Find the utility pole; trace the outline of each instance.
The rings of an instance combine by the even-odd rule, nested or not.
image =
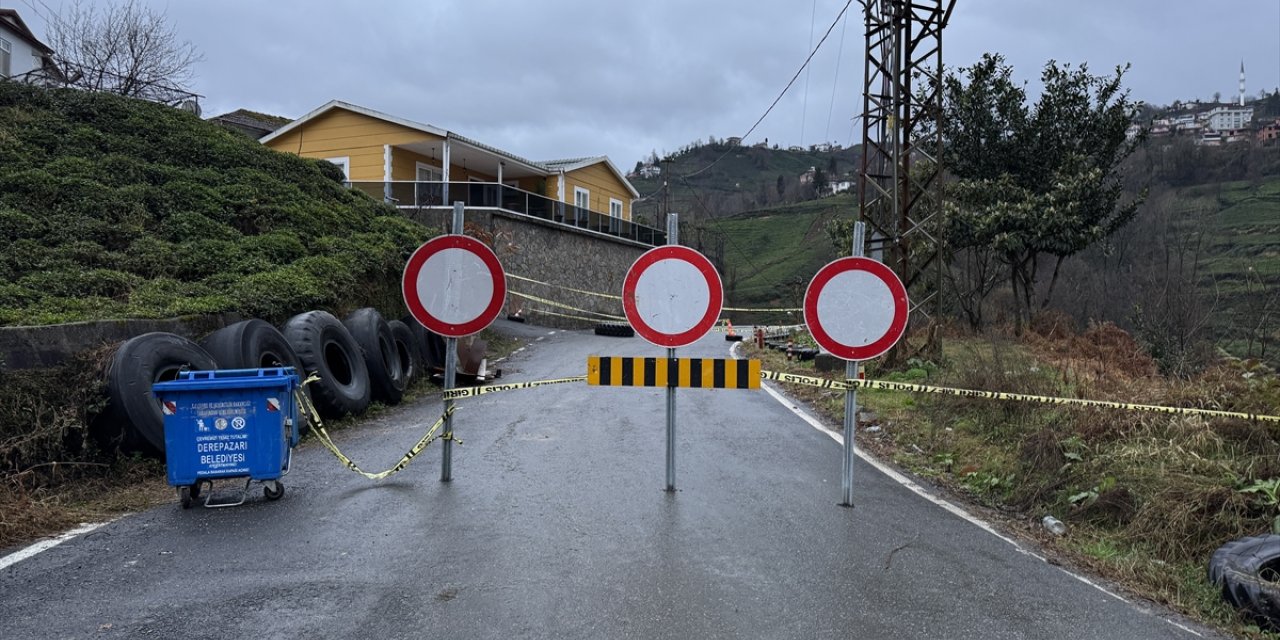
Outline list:
[[[884,261],[896,271],[911,294],[911,324],[917,332],[925,322],[929,330],[925,351],[935,357],[942,353],[937,330],[941,318],[943,262],[946,258],[941,182],[942,132],[942,34],[954,7],[954,0],[865,0],[866,44],[862,149],[862,159],[859,174],[859,218],[872,228],[870,254],[883,251]],[[901,360],[907,341],[901,341],[889,355],[889,362]]]

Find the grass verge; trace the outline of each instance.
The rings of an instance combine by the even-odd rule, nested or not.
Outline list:
[[[865,390],[861,391],[858,445],[951,493],[959,501],[983,507],[1013,533],[1041,544],[1049,555],[1100,576],[1136,594],[1228,632],[1249,638],[1280,638],[1257,629],[1224,603],[1204,576],[1211,552],[1230,539],[1271,531],[1280,512],[1280,504],[1255,487],[1280,485],[1280,448],[1274,426],[1240,420],[1008,402]],[[1274,414],[1280,405],[1280,377],[1256,361],[1224,359],[1192,380],[1165,379],[1126,333],[1107,323],[1078,334],[1044,323],[1024,338],[947,336],[942,363],[912,360],[905,371],[883,372],[870,363],[867,377],[975,389]],[[843,392],[788,386],[786,392],[808,403],[835,425],[843,419]],[[819,373],[812,362],[787,361],[783,355],[744,343],[743,355],[761,358],[766,369],[837,378],[844,372]],[[1051,537],[1038,522],[1049,513],[1069,524],[1066,536]]]

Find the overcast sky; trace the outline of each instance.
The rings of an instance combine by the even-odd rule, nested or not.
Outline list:
[[[845,0],[567,0],[441,0],[340,2],[325,0],[139,0],[166,12],[177,32],[204,52],[195,79],[206,117],[243,107],[295,118],[334,98],[448,129],[534,160],[606,154],[625,170],[651,150],[672,151],[698,138],[742,136],[774,99],[845,4]],[[947,66],[968,66],[988,50],[1004,54],[1019,77],[1034,82],[1046,60],[1088,64],[1097,73],[1131,62],[1127,84],[1135,98],[1153,103],[1236,95],[1240,62],[1246,63],[1249,95],[1280,88],[1280,0],[959,0],[943,40]],[[853,141],[852,119],[860,110],[864,44],[861,9],[855,1],[846,26],[837,25],[811,66],[748,141],[766,138],[782,145]],[[40,37],[46,30],[43,15],[60,9],[64,0],[0,0],[1,5],[18,9]]]

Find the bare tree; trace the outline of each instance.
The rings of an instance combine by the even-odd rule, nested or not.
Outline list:
[[[204,58],[190,41],[179,39],[164,13],[130,0],[103,5],[77,0],[64,14],[50,22],[48,36],[63,66],[71,86],[164,102],[178,102],[191,96],[190,86],[194,78],[193,66]]]

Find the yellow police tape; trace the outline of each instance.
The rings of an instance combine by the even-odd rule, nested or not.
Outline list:
[[[1201,415],[1238,418],[1256,421],[1280,422],[1280,416],[1218,410],[1174,407],[1071,398],[1052,397],[1024,394],[962,389],[898,382],[870,380],[836,380],[769,371],[761,371],[762,379],[836,390],[869,389],[951,395],[961,397],[1016,401],[1060,405],[1076,405],[1184,415]]]
[[[529,313],[546,315],[566,318],[580,320],[593,323],[600,323],[602,319],[560,313],[541,309],[530,309],[526,311]]]
[[[960,397],[1038,403],[1042,404],[1087,406],[1182,415],[1200,415],[1237,418],[1255,421],[1280,422],[1280,416],[1253,413],[1206,409],[1173,407],[1086,399],[1053,397],[1025,394],[963,389],[898,382],[871,380],[838,380],[763,370],[759,373],[761,379],[835,390],[868,389],[949,395]],[[477,396],[491,393],[549,385],[587,381],[585,376],[480,387],[465,387],[444,392],[444,399],[454,399]]]
[[[509,289],[508,294],[536,302],[554,307],[582,313],[607,319],[616,320],[626,320],[621,316],[611,315],[578,308],[573,306],[515,291]]]
[[[527,282],[565,290],[586,295],[596,296],[608,299],[621,300],[621,296],[578,289],[560,285],[553,284],[509,273],[506,273],[506,277]]]
[[[588,379],[585,375],[565,378],[497,385],[491,385],[480,387],[465,387],[444,391],[442,395],[443,399],[450,400],[471,397],[512,390],[577,382],[584,382]]]
[[[545,282],[526,277],[513,274],[507,272],[506,277],[526,282],[561,289],[572,292],[581,294],[595,296],[615,300],[622,300],[621,296],[610,294],[579,289]],[[724,307],[721,311],[744,312],[798,312],[804,310],[801,308],[738,308]]]
[[[312,432],[319,441],[347,468],[371,480],[380,480],[390,476],[406,468],[414,457],[421,453],[430,443],[437,439],[452,440],[461,446],[462,441],[454,437],[451,431],[437,437],[436,433],[444,423],[446,418],[454,412],[455,407],[448,407],[445,412],[426,432],[420,440],[403,455],[397,463],[387,470],[375,473],[363,471],[357,464],[340,451],[324,428],[318,412],[303,389],[306,385],[319,380],[319,376],[313,375],[303,382],[303,386],[295,390],[295,399],[307,412]]]

